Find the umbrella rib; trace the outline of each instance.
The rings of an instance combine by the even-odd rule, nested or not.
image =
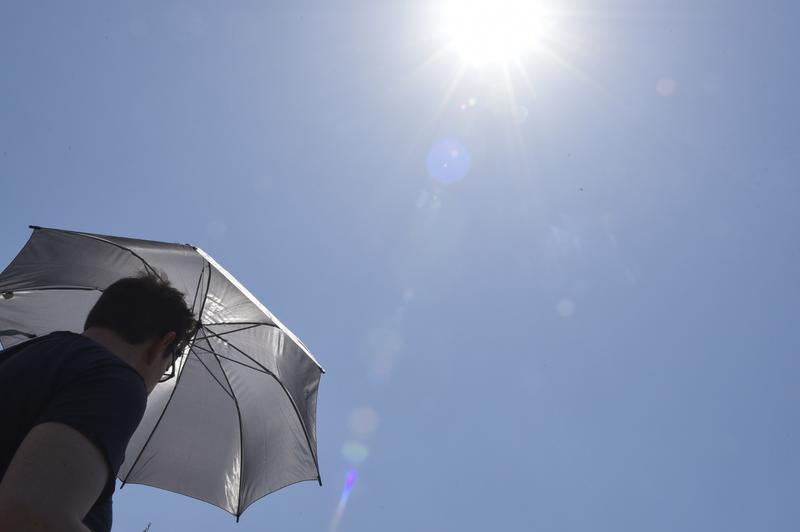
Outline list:
[[[9,291],[15,294],[17,293],[32,292],[37,291],[60,290],[78,290],[91,291],[95,290],[100,291],[104,290],[98,287],[80,286],[45,286],[43,287],[39,287],[23,288],[15,290]]]
[[[213,354],[215,357],[227,360],[233,363],[240,365],[249,369],[270,375],[274,376],[272,373],[259,367],[255,367],[234,359],[217,353],[209,350],[205,350],[205,352]]]
[[[0,331],[0,337],[5,336],[14,336],[23,335],[30,339],[38,337],[36,334],[26,332],[15,329],[8,329]]]
[[[202,282],[203,274],[202,276],[202,271],[205,267],[204,265],[202,269],[201,267],[201,272],[199,276],[198,277],[198,281],[192,304],[192,310],[194,310],[200,291]]]
[[[145,443],[141,448],[134,462],[131,466],[126,477],[134,471],[147,446],[158,428],[170,404],[181,381],[183,375],[183,371],[178,373],[175,384],[165,405],[151,431]],[[204,366],[209,373],[218,383],[223,390],[228,393],[224,386],[219,381],[201,359],[194,352],[193,354],[190,349],[190,355],[194,354],[195,358]],[[127,478],[125,479],[120,479],[122,483],[121,488],[126,484]]]
[[[240,510],[243,479],[243,465],[244,459],[243,442],[242,423],[241,410],[239,404],[229,380],[226,372],[221,363],[220,358],[228,359],[215,352],[210,342],[207,341],[210,351],[214,356],[214,360],[216,360],[229,388],[232,391],[230,395],[236,408],[238,420],[240,450],[239,455],[239,487],[237,495],[237,504],[236,511],[237,523],[241,514]]]
[[[96,235],[72,231],[51,229],[47,229],[45,230],[55,231],[77,235],[99,241],[111,245],[128,252],[141,261],[146,269],[158,277],[162,278],[143,258],[132,250],[114,242],[101,238]],[[41,230],[46,228],[35,226],[29,226],[35,230]]]
[[[281,386],[285,394],[295,411],[298,420],[304,432],[306,439],[308,448],[311,452],[318,473],[319,475],[319,467],[316,453],[311,444],[307,428],[296,404],[291,395],[281,380],[276,377],[274,373],[269,370],[256,360],[234,345],[226,341],[230,347],[234,348],[245,357],[263,369],[263,371],[272,376],[277,383]],[[213,331],[207,331],[210,332],[213,334]],[[321,485],[321,480],[318,478]]]
[[[229,391],[230,387],[229,382],[228,385],[229,389],[226,389],[224,385],[220,381],[214,374],[209,367],[200,357],[195,354],[195,358],[201,363],[211,376],[220,386],[226,394],[228,394],[235,402],[236,398],[232,395],[232,391]],[[212,354],[216,357],[220,357],[220,355],[213,351],[213,348],[205,351]]]
[[[238,329],[215,333],[214,334],[220,337],[226,335],[254,328],[263,325],[277,328],[277,326],[273,324],[264,323],[246,322],[230,322],[223,324],[218,324],[221,325],[249,325]],[[208,328],[211,326],[207,323],[204,328]],[[216,323],[211,325],[217,325]]]
[[[207,331],[211,333],[211,337],[216,337],[226,342],[229,346],[233,348],[241,354],[246,358],[251,361],[260,368],[259,370],[264,372],[276,378],[275,374],[254,358],[223,338],[218,334],[211,331]],[[251,369],[257,369],[256,367]]]
[[[199,319],[197,324],[202,326],[202,315],[206,300],[210,289],[211,275],[211,266],[209,262],[204,258],[205,265],[204,268],[208,268],[208,274],[206,284],[206,288],[205,293],[202,299],[201,305],[197,315]]]
[[[221,364],[215,356],[225,379],[231,391],[233,401],[236,407],[239,422],[240,450],[239,493],[237,493],[237,506],[236,510],[237,524],[241,513],[239,510],[241,506],[241,496],[243,477],[243,441],[241,417],[241,412],[239,406],[238,401],[233,393],[233,389]],[[209,294],[212,274],[211,262],[204,257],[208,270],[208,276],[206,286],[206,290],[198,315],[202,320],[202,311]],[[206,336],[206,341],[212,354],[216,355],[211,344]]]
[[[178,375],[176,381],[169,398],[166,403],[160,415],[158,420],[153,427],[145,443],[140,450],[128,473],[129,476],[131,472],[133,472],[137,465],[145,450],[161,422],[172,400],[183,375],[183,370]],[[226,394],[228,394],[236,403],[236,399],[216,377],[207,365],[194,353],[190,349],[190,354],[194,355],[197,360],[201,363],[211,376],[220,386]],[[120,479],[122,483],[121,487],[123,487],[127,481],[126,479]],[[200,347],[195,345],[194,344],[193,348]],[[214,354],[213,349],[209,351]],[[230,383],[227,384],[230,388]],[[237,411],[238,409],[238,402],[237,404]]]
[[[215,335],[220,337],[224,335],[227,335],[238,332],[251,329],[256,327],[260,324],[252,324],[254,325],[249,325],[241,328],[223,332],[218,333],[214,333],[217,334]],[[209,325],[204,326],[207,328],[208,326]],[[204,337],[207,338],[209,337]]]
[[[267,322],[242,321],[226,321],[219,323],[210,323],[206,325],[211,326],[215,326],[238,325],[255,325],[253,326],[262,325],[269,326],[277,328],[279,327],[276,324]]]
[[[165,405],[151,431],[146,441],[139,451],[139,453],[131,466],[125,479],[120,479],[122,483],[121,488],[123,487],[127,481],[127,477],[134,471],[140,459],[159,426],[167,410],[168,409],[182,378],[183,373],[181,370],[178,374],[168,400],[167,400]]]

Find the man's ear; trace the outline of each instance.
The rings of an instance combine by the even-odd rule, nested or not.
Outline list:
[[[173,330],[162,337],[154,337],[147,349],[147,365],[153,365],[158,360],[159,356],[168,345],[176,338],[176,334]]]

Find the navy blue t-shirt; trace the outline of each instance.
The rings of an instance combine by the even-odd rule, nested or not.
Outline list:
[[[125,458],[125,450],[145,411],[147,394],[143,378],[135,369],[107,349],[88,338],[71,332],[57,332],[37,340],[34,344],[8,359],[0,368],[0,479],[2,479],[17,449],[30,430],[36,425],[47,422],[59,422],[76,429],[92,441],[107,459],[111,469],[105,488],[83,521],[92,532],[109,532],[112,524],[111,497],[115,488],[115,478]],[[0,360],[5,358],[0,350]]]

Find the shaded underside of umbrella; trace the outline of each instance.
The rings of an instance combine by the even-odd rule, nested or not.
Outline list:
[[[238,516],[254,501],[285,486],[304,480],[320,480],[316,448],[315,420],[318,385],[323,370],[304,345],[220,265],[198,247],[34,227],[33,235],[18,255],[0,276],[0,341],[5,349],[22,341],[57,330],[82,331],[84,319],[104,289],[117,280],[147,270],[166,276],[174,286],[183,292],[201,327],[176,364],[177,378],[158,385],[150,395],[145,416],[131,440],[118,478],[124,482],[150,485],[206,501]]]

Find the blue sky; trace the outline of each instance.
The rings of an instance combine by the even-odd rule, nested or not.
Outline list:
[[[219,508],[150,488],[127,486],[115,497],[115,530],[277,530],[474,530],[524,528],[536,530],[794,530],[800,518],[799,387],[800,100],[797,96],[800,6],[792,2],[652,1],[542,1],[543,18],[530,23],[537,41],[507,62],[472,66],[451,41],[444,1],[312,2],[15,3],[0,7],[0,265],[8,264],[30,235],[28,225],[194,244],[212,255],[306,344],[327,372],[320,383],[317,435],[323,487],[309,482],[288,487],[250,506],[239,522]],[[358,471],[344,508],[338,511],[347,473]],[[429,161],[446,161],[450,153],[454,170],[431,171]]]

